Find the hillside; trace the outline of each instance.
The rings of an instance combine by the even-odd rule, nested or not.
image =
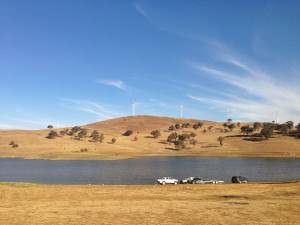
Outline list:
[[[86,125],[87,128],[92,129],[111,131],[118,132],[122,132],[130,129],[131,130],[138,132],[146,132],[151,131],[155,129],[168,129],[169,126],[178,123],[191,123],[204,122],[207,124],[212,122],[196,120],[194,119],[183,119],[167,117],[149,116],[128,116],[130,117],[125,117],[117,118]]]
[[[118,118],[82,126],[85,130],[86,134],[82,138],[78,138],[78,133],[69,135],[71,128],[61,129],[49,129],[33,131],[11,130],[4,130],[0,131],[0,157],[17,157],[42,159],[122,159],[145,156],[211,156],[234,157],[238,156],[249,157],[300,157],[300,140],[292,137],[276,135],[268,140],[259,141],[250,141],[242,135],[238,127],[231,130],[224,130],[223,123],[185,119],[149,116],[137,116],[131,117]],[[168,136],[174,131],[167,131],[170,125],[189,123],[189,127],[174,129],[178,135],[188,135],[194,132],[193,143],[189,140],[186,142],[186,146],[182,149],[176,149],[174,143],[167,142]],[[94,130],[103,135],[103,142],[95,141],[90,137]],[[159,129],[161,135],[155,139],[151,136],[150,131]],[[46,138],[50,131],[56,132],[58,136],[52,139]],[[200,129],[195,129],[191,126],[200,122],[204,125]],[[122,134],[129,129],[134,133],[130,136],[123,136]],[[221,136],[224,137],[224,144],[222,147],[217,139]],[[11,141],[18,145],[15,149],[11,143]],[[113,137],[116,142],[112,143]]]

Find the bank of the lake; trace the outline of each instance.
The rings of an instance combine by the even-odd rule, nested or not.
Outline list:
[[[21,225],[25,224],[38,225],[50,225],[54,224],[61,225],[69,225],[120,224],[124,225],[156,224],[168,225],[175,224],[254,224],[296,224],[300,219],[299,209],[300,205],[300,183],[270,184],[251,184],[197,185],[184,185],[170,186],[148,185],[139,186],[93,185],[45,185],[14,183],[0,183],[0,224]]]

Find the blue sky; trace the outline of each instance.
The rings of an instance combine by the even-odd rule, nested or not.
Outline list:
[[[300,25],[300,1],[220,1],[170,1],[131,1],[121,0],[97,1],[69,0],[29,1],[0,0],[0,128],[7,129],[14,128],[33,129],[44,128],[48,123],[57,126],[65,126],[88,123],[115,117],[131,115],[133,102],[136,107],[136,113],[142,115],[147,114],[179,117],[182,104],[184,117],[223,121],[229,117],[241,121],[271,121],[277,118],[281,123],[289,120],[300,121]]]

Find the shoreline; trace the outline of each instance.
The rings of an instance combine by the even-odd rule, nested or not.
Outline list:
[[[108,156],[94,155],[89,155],[85,156],[81,155],[79,157],[65,156],[67,155],[62,156],[58,154],[50,157],[36,156],[35,155],[31,156],[9,155],[0,155],[0,159],[14,159],[35,160],[46,160],[61,161],[65,160],[72,161],[91,161],[114,160],[125,160],[145,158],[150,158],[173,157],[184,157],[207,158],[254,158],[277,159],[300,159],[300,155],[292,155],[288,154],[276,155],[260,154],[262,155],[248,154],[236,154],[230,155],[226,154],[222,154],[221,155],[219,151],[218,154],[183,154],[185,153],[179,154],[162,154],[140,155],[121,155],[123,156],[115,155]]]

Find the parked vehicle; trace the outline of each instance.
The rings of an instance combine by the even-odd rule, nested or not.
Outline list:
[[[201,179],[203,178],[196,177],[189,183],[192,184],[205,184],[205,180]]]
[[[232,179],[232,183],[248,183],[248,182],[247,178],[246,178],[242,176],[233,176]]]
[[[169,184],[178,184],[178,180],[171,177],[164,177],[160,179],[157,179],[157,183],[158,183],[162,185]]]
[[[191,181],[195,178],[193,177],[189,177],[180,181],[180,184],[187,184],[191,183]]]

